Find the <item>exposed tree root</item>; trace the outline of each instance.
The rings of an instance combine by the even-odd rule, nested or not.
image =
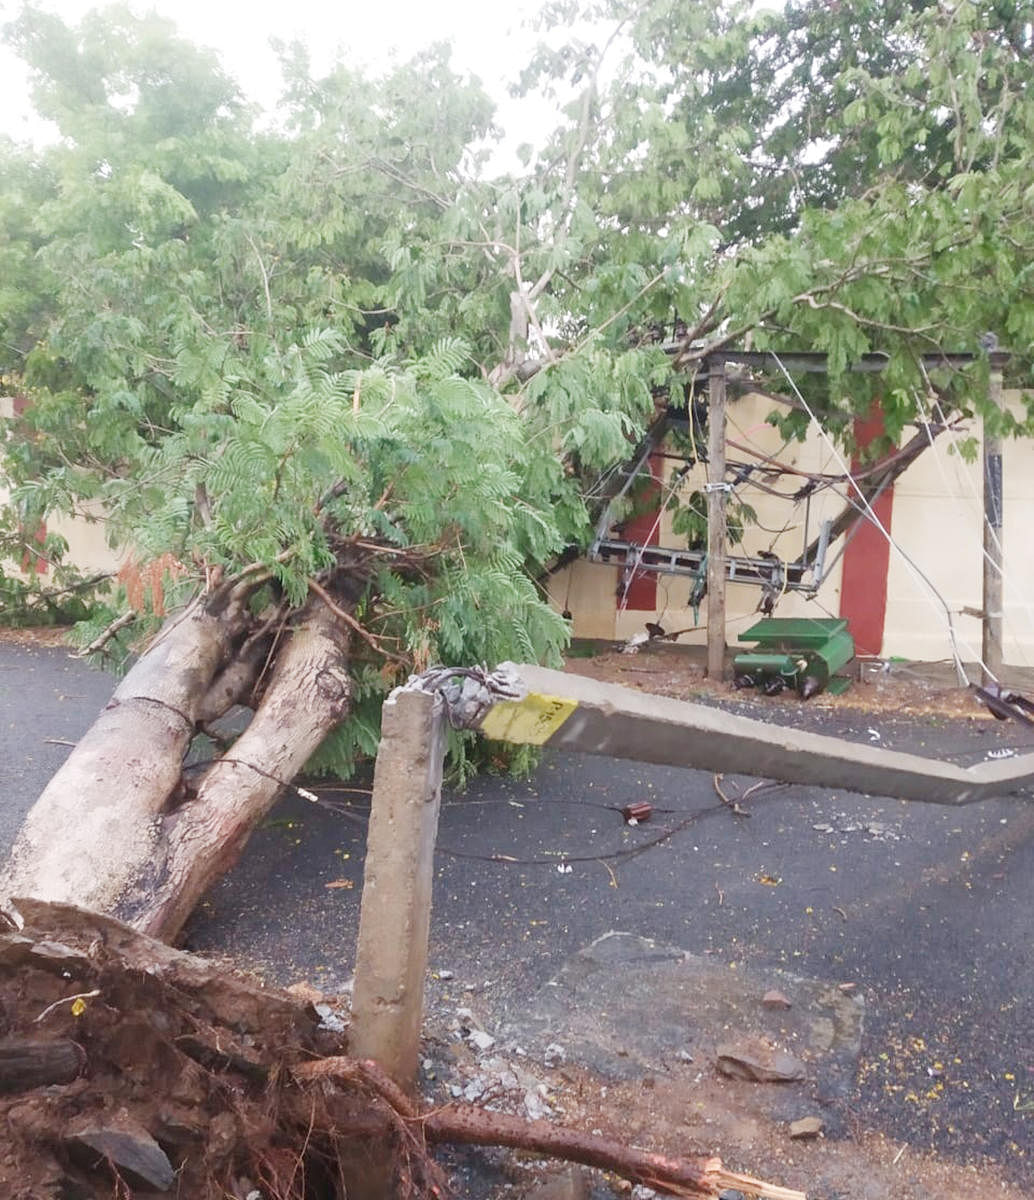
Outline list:
[[[679,1196],[717,1196],[724,1187],[777,1200],[802,1200],[802,1194],[728,1172],[716,1157],[677,1159],[564,1128],[459,1104],[424,1111],[375,1065],[346,1057],[343,1037],[322,1030],[312,1006],[194,956],[178,952],[110,918],[68,906],[29,900],[15,902],[24,928],[0,932],[0,1123],[9,1133],[0,1153],[0,1195],[11,1200],[96,1200],[156,1193],[200,1200],[244,1199],[256,1190],[267,1200],[358,1200],[364,1197],[427,1198],[447,1195],[447,1183],[427,1146],[447,1142],[513,1147],[598,1167]]]
[[[605,1170],[678,1196],[716,1196],[723,1190],[733,1188],[772,1200],[805,1200],[804,1193],[726,1170],[717,1156],[675,1158],[620,1144],[609,1138],[588,1134],[541,1120],[530,1120],[468,1104],[453,1104],[423,1112],[374,1062],[346,1058],[327,1058],[301,1065],[292,1072],[298,1080],[332,1079],[372,1089],[429,1142],[512,1147]]]

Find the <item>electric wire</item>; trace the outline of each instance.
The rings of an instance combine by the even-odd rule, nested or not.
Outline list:
[[[1005,585],[1012,585],[1012,577],[1006,573],[1004,562],[1004,551],[1002,541],[994,527],[988,519],[980,496],[977,491],[970,472],[957,469],[956,476],[961,478],[973,501],[982,527],[988,531],[1001,557],[998,562],[988,552],[985,546],[981,543],[981,556],[995,568]],[[939,450],[928,433],[933,456],[946,492],[950,495],[953,490]],[[955,438],[955,430],[947,424],[938,398],[934,397],[932,403],[949,436],[949,440],[960,461],[962,456]],[[1025,600],[1021,600],[1017,603],[1034,625],[1034,606]],[[926,409],[917,390],[912,393],[917,405],[926,418]],[[1030,665],[1021,640],[1017,638],[1015,643],[1024,659],[1024,665]],[[1022,596],[1022,589],[1013,588],[1014,594]]]
[[[790,385],[810,420],[833,451],[838,462],[859,497],[865,518],[878,529],[889,545],[901,558],[914,578],[922,582],[943,609],[956,670],[960,685],[971,686],[959,649],[959,640],[950,608],[942,595],[914,560],[903,550],[883,524],[853,477],[848,465],[817,418],[776,351],[771,351],[772,356]],[[975,659],[989,678],[996,678],[977,654]],[[964,642],[965,647],[972,652],[973,648]]]

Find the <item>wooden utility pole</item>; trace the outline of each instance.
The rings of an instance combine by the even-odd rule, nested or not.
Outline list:
[[[727,503],[727,491],[725,482],[726,400],[725,360],[719,356],[708,360],[709,384],[708,417],[708,462],[706,491],[708,524],[707,545],[707,671],[709,679],[723,679],[725,654]]]
[[[985,685],[1000,675],[1003,658],[1003,493],[1002,445],[994,414],[990,427],[985,419],[983,433],[983,486],[984,508],[983,543],[982,641],[983,681]],[[1001,411],[1003,378],[1002,355],[992,352],[989,379],[989,399],[996,413]]]

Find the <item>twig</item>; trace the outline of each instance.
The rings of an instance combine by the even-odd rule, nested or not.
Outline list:
[[[102,994],[99,988],[90,991],[65,997],[54,1002],[48,1006],[34,1019],[34,1023],[39,1023],[50,1013],[59,1007],[67,1003],[73,1003],[78,1000],[84,1000],[94,998]]]
[[[74,741],[64,739],[52,738],[43,739],[44,744],[49,744],[65,746],[74,748],[78,743]]]
[[[721,786],[721,782],[723,778],[723,774],[715,773],[713,777],[713,785],[717,794],[723,803],[731,809],[734,815],[744,817],[750,817],[752,814],[748,811],[740,807],[737,801],[729,797],[723,790]]]
[[[406,663],[405,657],[384,648],[380,640],[363,628],[361,624],[350,614],[336,603],[324,587],[314,580],[308,579],[308,586],[338,618],[342,620],[370,646],[375,652],[400,663]]]
[[[269,282],[269,276],[260,252],[255,242],[249,233],[245,231],[245,236],[253,251],[260,270],[266,305],[268,319],[272,324],[273,316],[273,312]]]
[[[121,630],[135,621],[137,616],[135,611],[130,610],[111,622],[102,633],[87,646],[72,656],[76,658],[84,658],[103,649]]]

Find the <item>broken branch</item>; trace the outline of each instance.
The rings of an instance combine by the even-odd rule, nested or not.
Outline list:
[[[428,1141],[497,1146],[526,1150],[613,1172],[630,1180],[687,1196],[717,1196],[725,1189],[734,1188],[772,1200],[804,1200],[806,1194],[726,1170],[717,1156],[678,1158],[627,1146],[601,1135],[585,1133],[541,1120],[531,1120],[466,1104],[452,1104],[423,1112],[375,1062],[336,1057],[300,1064],[291,1070],[297,1081],[332,1080],[371,1087],[401,1118],[418,1123]]]
[[[624,1145],[603,1136],[584,1133],[540,1120],[530,1121],[508,1114],[489,1111],[470,1105],[454,1105],[434,1111],[421,1120],[425,1135],[432,1142],[504,1146],[552,1156],[613,1172],[633,1181],[690,1196],[716,1197],[724,1190],[733,1188],[771,1200],[806,1200],[805,1193],[725,1170],[719,1157],[677,1158]]]
[[[78,658],[84,658],[101,650],[123,629],[135,621],[138,614],[133,610],[129,610],[113,621],[103,630],[101,634],[88,645],[72,656]]]
[[[407,662],[404,657],[396,653],[385,649],[380,639],[371,634],[350,614],[336,603],[324,587],[314,580],[309,578],[308,583],[309,589],[322,600],[329,610],[365,641],[375,652],[400,663]]]

